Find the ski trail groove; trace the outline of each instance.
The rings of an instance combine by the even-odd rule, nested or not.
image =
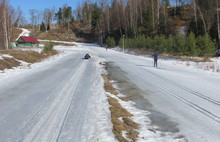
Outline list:
[[[40,115],[40,114],[43,110],[45,108],[49,105],[50,105],[48,101],[47,103],[46,103],[37,109],[33,113],[29,114],[29,118],[28,116],[24,121],[26,123],[22,123],[18,129],[14,129],[14,131],[12,127],[12,130],[15,132],[13,136],[14,136],[18,138],[17,141],[22,141],[22,136],[25,136],[34,125],[35,122],[37,122],[36,117],[37,119]],[[63,80],[60,84],[61,85],[66,83],[71,77],[73,73],[69,74],[71,75],[68,75],[67,79]],[[54,98],[54,93],[52,93],[48,95],[47,99],[52,101],[54,100],[53,96]],[[53,92],[56,92],[60,90],[60,87],[59,87]],[[79,65],[75,67],[77,68],[81,65],[79,63]],[[13,139],[12,137],[11,139]]]
[[[71,73],[73,75],[65,82],[64,87],[58,87],[52,94],[57,97],[55,97],[53,101],[53,103],[48,106],[46,106],[40,110],[39,115],[42,115],[39,120],[25,137],[23,141],[24,142],[41,142],[39,141],[53,142],[57,140],[61,131],[63,123],[64,123],[66,115],[68,112],[71,102],[74,98],[74,93],[77,87],[83,73],[84,73],[87,63],[88,62],[82,62],[82,63],[79,68]]]
[[[204,115],[210,118],[218,123],[220,123],[220,117],[217,115],[211,112],[200,106],[199,105],[192,102],[181,96],[180,96],[173,92],[171,90],[160,86],[158,82],[149,78],[146,79],[149,81],[165,92],[172,97],[178,100],[192,108],[198,111]],[[158,76],[158,75],[143,69],[141,69],[151,74],[151,76],[155,77]],[[141,78],[143,78],[145,74],[141,72],[139,72]],[[184,89],[177,86],[175,86],[181,89]],[[186,90],[184,91],[186,91],[192,94],[192,93]],[[162,80],[165,77],[161,77]],[[208,100],[208,101],[212,102],[209,100]]]
[[[154,76],[164,80],[164,81],[168,82],[173,85],[179,88],[192,94],[195,96],[196,96],[203,99],[216,105],[220,106],[220,101],[215,100],[202,94],[191,89],[185,87],[166,78],[162,76],[146,70],[142,69],[142,70],[146,71],[151,74],[154,75]]]

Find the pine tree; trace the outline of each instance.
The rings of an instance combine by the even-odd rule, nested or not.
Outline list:
[[[144,19],[142,27],[143,27],[143,29],[142,33],[146,35],[151,35],[153,31],[152,22],[152,11],[150,7],[147,7],[147,8],[143,14]]]
[[[91,25],[93,29],[94,30],[97,26],[97,21],[99,18],[101,14],[101,11],[96,3],[95,5],[94,3],[93,7],[92,16]]]
[[[114,38],[110,37],[108,37],[106,41],[106,43],[109,48],[113,48],[115,46],[115,42]]]
[[[57,21],[60,26],[63,24],[63,12],[62,8],[59,8],[59,10],[55,15],[55,17]]]
[[[40,30],[41,32],[45,32],[46,31],[46,27],[43,21],[40,26]]]
[[[175,51],[179,56],[185,54],[186,54],[187,49],[186,48],[186,40],[185,36],[184,36],[180,34],[179,33],[176,37],[176,42]]]
[[[82,21],[84,25],[88,26],[89,25],[90,26],[91,19],[90,16],[90,11],[89,6],[87,2],[85,2],[82,9]]]
[[[194,56],[197,55],[197,54],[196,47],[197,49],[196,45],[196,41],[195,34],[192,32],[191,32],[188,37],[187,40],[187,54],[190,55]]]
[[[175,45],[175,40],[173,36],[171,34],[167,39],[167,43],[166,41],[167,46],[166,47],[167,53],[173,54],[174,53]]]
[[[47,31],[51,30],[50,29],[50,25],[48,23],[47,27]]]
[[[197,42],[197,46],[199,47],[201,52],[200,55],[206,57],[212,56],[214,52],[216,45],[216,43],[212,41],[211,37],[207,34],[203,36],[199,36]]]

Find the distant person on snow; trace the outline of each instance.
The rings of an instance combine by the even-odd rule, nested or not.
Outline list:
[[[152,55],[154,58],[154,67],[157,67],[158,56],[159,56],[158,52],[156,51],[155,50],[153,55]]]
[[[84,59],[90,59],[92,57],[87,53],[84,57]]]

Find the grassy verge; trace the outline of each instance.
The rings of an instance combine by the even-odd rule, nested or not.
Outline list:
[[[133,141],[134,142],[136,141],[139,133],[135,130],[138,128],[138,124],[134,122],[134,121],[129,118],[133,116],[133,115],[124,108],[121,105],[118,101],[118,100],[112,97],[108,97],[108,101],[110,105],[111,119],[113,125],[113,129],[112,131],[117,139],[120,141],[118,142],[130,142],[121,134],[126,131],[126,137]],[[105,91],[117,96],[118,94],[117,90],[114,88],[108,77],[108,76],[103,74],[102,76],[105,82],[104,83],[104,87]],[[127,98],[123,98],[124,100],[128,100]],[[121,97],[120,99],[122,99]]]
[[[0,56],[6,54],[11,56],[13,57],[4,57],[1,59],[0,60],[0,70],[9,69],[16,67],[20,65],[20,62],[18,61],[23,61],[31,64],[32,63],[40,62],[41,61],[49,57],[59,53],[56,51],[47,52],[39,53],[35,51],[30,51],[14,50],[6,50],[4,51],[0,51]]]
[[[41,41],[40,43],[45,45],[49,44],[53,44],[55,47],[55,45],[68,46],[77,46],[75,44],[71,44],[63,43],[59,43],[51,41],[52,42]]]
[[[7,69],[8,69],[19,66],[20,64],[21,63],[17,61],[13,58],[4,57],[3,59],[0,59],[0,70]]]

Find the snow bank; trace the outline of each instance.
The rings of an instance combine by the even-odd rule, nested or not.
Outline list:
[[[186,61],[178,59],[170,58],[165,58],[161,57],[159,60],[159,64],[160,62],[169,64],[173,66],[178,66],[178,65],[191,68],[204,70],[212,72],[220,72],[220,57],[215,57],[211,58],[211,61],[213,62],[202,62]],[[135,52],[127,50],[124,51],[126,54],[137,55]],[[123,52],[123,50],[121,48],[117,47],[112,49],[119,52]],[[151,55],[138,55],[141,56],[148,58],[152,58]],[[191,57],[194,58],[196,59],[196,57]]]
[[[20,36],[29,36],[31,32],[29,30],[22,28],[17,28],[22,30],[22,34],[21,32],[16,40],[18,40]]]
[[[139,132],[139,137],[137,141],[138,142],[177,142],[186,142],[186,141],[183,137],[183,136],[177,133],[163,132],[159,131],[158,126],[154,125],[152,127],[151,122],[151,121],[148,117],[149,114],[150,116],[150,112],[143,110],[138,109],[135,107],[135,103],[131,101],[125,102],[127,101],[122,101],[122,100],[117,97],[123,97],[125,96],[123,94],[119,94],[118,96],[113,95],[109,93],[106,93],[111,97],[117,99],[118,101],[122,106],[124,108],[134,115],[134,116],[131,117],[132,120],[138,124],[139,124],[139,127],[137,131]]]
[[[24,75],[30,71],[31,70],[35,70],[37,68],[41,68],[42,66],[46,66],[45,67],[50,64],[59,60],[67,55],[68,54],[62,53],[61,52],[60,54],[53,56],[44,60],[45,61],[34,63],[35,64],[30,64],[20,60],[17,61],[21,62],[22,65],[17,67],[15,67],[11,69],[6,69],[2,71],[0,71],[0,80],[1,78],[0,83],[3,79],[7,79],[9,77],[19,75]]]
[[[90,132],[89,136],[85,136],[83,140],[81,141],[86,142],[117,142],[112,132],[113,127],[111,121],[111,117],[109,107],[110,107],[108,103],[106,93],[103,87],[104,82],[101,76],[101,75],[104,71],[102,67],[101,67],[99,63],[103,61],[98,58],[93,56],[93,60],[96,60],[96,69],[97,71],[95,76],[94,74],[95,81],[93,84],[93,88],[96,88],[92,90],[92,98],[87,108],[88,112],[87,111],[89,120],[85,123],[87,123],[83,129]],[[87,137],[90,139],[85,139]]]

